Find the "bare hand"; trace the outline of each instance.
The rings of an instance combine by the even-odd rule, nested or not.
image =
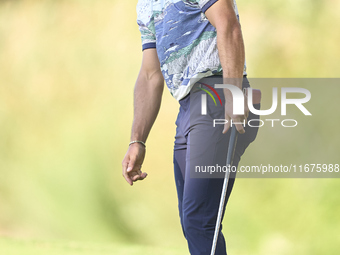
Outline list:
[[[145,148],[142,144],[136,143],[130,145],[126,154],[122,162],[123,176],[128,183],[132,186],[134,182],[145,179],[147,175],[147,173],[141,171],[142,164],[144,160],[145,154]]]
[[[245,133],[244,127],[242,123],[246,124],[248,116],[249,116],[249,110],[247,102],[248,101],[247,96],[248,95],[244,95],[244,114],[242,115],[234,115],[233,112],[233,98],[231,92],[225,88],[224,92],[225,98],[225,118],[227,122],[224,127],[223,134],[224,134],[228,131],[231,126],[231,119],[232,121],[233,125],[235,125],[238,132],[241,134]],[[233,123],[238,123],[236,124]]]

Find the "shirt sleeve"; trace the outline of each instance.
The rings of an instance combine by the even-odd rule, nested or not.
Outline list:
[[[205,13],[207,9],[211,7],[212,5],[218,1],[219,0],[197,0],[198,3],[200,8],[201,8],[202,12]]]
[[[152,7],[152,1],[139,1],[137,5],[137,24],[138,24],[141,35],[142,46],[142,50],[148,49],[151,48],[156,48],[156,39],[155,32],[154,17]]]

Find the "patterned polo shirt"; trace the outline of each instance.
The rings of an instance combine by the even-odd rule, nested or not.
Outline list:
[[[213,27],[204,14],[206,10],[214,4],[218,0],[139,0],[137,6],[137,22],[141,33],[142,45],[143,50],[150,48],[156,48],[160,64],[161,70],[170,93],[178,100],[184,98],[190,91],[195,82],[202,78],[222,73],[222,69],[218,54],[216,35],[216,29]],[[239,18],[237,7],[234,0],[234,9],[237,16]],[[246,63],[244,66],[244,74],[246,74]]]

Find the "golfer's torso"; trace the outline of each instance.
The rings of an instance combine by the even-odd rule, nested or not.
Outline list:
[[[217,0],[139,0],[137,8],[137,12],[146,8],[152,8],[152,11],[144,11],[144,15],[138,15],[138,21],[148,25],[150,29],[154,33],[157,52],[162,72],[168,88],[173,96],[178,100],[186,96],[195,82],[201,78],[220,73],[222,70],[218,54],[216,38],[216,30],[207,19],[203,12],[205,8]],[[235,11],[238,16],[237,8],[235,3]]]

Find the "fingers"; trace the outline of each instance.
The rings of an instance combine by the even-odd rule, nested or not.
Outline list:
[[[139,167],[133,167],[130,171],[128,167],[128,174],[131,180],[134,182],[136,181],[145,179],[147,175],[148,174],[144,172],[144,174],[141,170],[141,166],[137,166]]]
[[[123,176],[127,182],[131,185],[133,185],[133,182],[128,174],[127,170],[128,168],[128,163],[129,162],[123,161],[122,165],[123,171]]]
[[[141,146],[137,144],[132,144],[131,147],[130,145],[122,163],[123,172],[123,176],[128,183],[132,186],[134,181],[142,180],[146,178],[147,174],[142,172],[141,169],[145,155],[145,147]]]
[[[225,116],[226,122],[224,126],[224,128],[222,132],[224,134],[228,132],[229,128],[234,124],[237,130],[240,134],[244,134],[245,132],[244,125],[242,124],[247,122],[247,118],[246,114],[245,116],[236,115],[238,116],[233,116],[232,121],[231,118],[229,116]]]
[[[229,125],[230,121],[230,117],[227,115],[225,116],[226,122],[224,126],[224,128],[222,132],[223,134],[227,133],[230,127],[230,123]]]
[[[138,174],[135,174],[132,178],[133,182],[140,180],[142,180],[146,178],[147,175],[148,174],[144,172],[144,173],[140,171],[139,170]]]
[[[244,128],[242,124],[235,124],[235,126],[237,130],[240,134],[244,134],[245,132]]]
[[[244,134],[245,133],[245,129],[244,128],[246,124],[248,116],[249,116],[249,110],[247,105],[245,105],[244,112],[244,114],[242,115],[234,115],[233,112],[233,106],[229,104],[226,103],[225,114],[225,123],[224,128],[222,132],[223,134],[227,133],[230,127],[234,125],[236,125],[235,126],[237,130],[240,134]]]
[[[130,159],[128,163],[127,173],[128,172],[132,172],[130,171],[135,170],[136,163],[137,157],[134,155],[130,155]]]
[[[249,116],[249,109],[247,103],[247,95],[245,95],[244,113],[244,115],[239,115],[233,116],[233,123],[235,123],[235,126],[237,130],[240,134],[244,134],[245,132],[245,128],[244,130],[245,123],[246,123]]]
[[[128,157],[124,159],[122,164],[123,168],[123,176],[128,183],[129,183],[132,187],[134,180],[135,182],[139,175],[137,174],[140,169],[140,167],[136,169],[135,170],[135,166],[136,158],[132,157]]]
[[[147,173],[140,170],[140,166],[138,170],[131,168],[132,167],[128,166],[128,163],[123,164],[123,176],[128,183],[132,186],[133,184],[133,182],[135,182],[139,180],[143,180],[147,177]]]
[[[128,165],[127,170],[127,174],[131,182],[128,183],[131,185],[133,185],[133,182],[137,182],[136,181],[145,179],[147,175],[147,173],[141,171],[141,165],[136,165],[136,161],[133,159],[131,159]]]

